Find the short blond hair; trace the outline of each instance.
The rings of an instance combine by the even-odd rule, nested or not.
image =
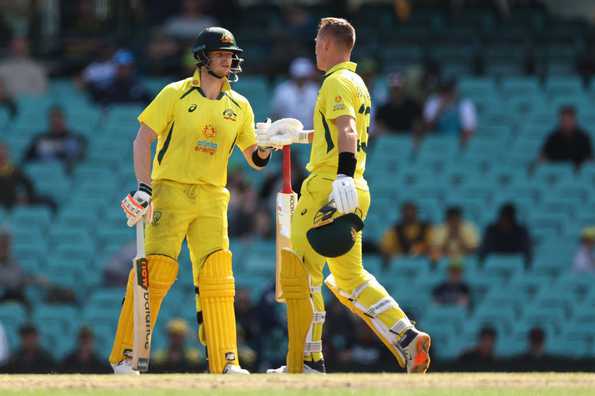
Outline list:
[[[319,24],[318,33],[322,35],[330,34],[333,38],[335,42],[341,45],[350,51],[353,49],[356,38],[355,29],[348,21],[342,18],[328,17],[321,19]]]

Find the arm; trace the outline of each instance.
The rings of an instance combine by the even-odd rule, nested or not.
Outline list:
[[[357,208],[359,204],[357,191],[355,186],[354,177],[357,166],[357,160],[355,155],[357,148],[357,134],[355,120],[351,115],[342,115],[333,120],[333,122],[337,129],[338,137],[338,146],[339,150],[338,159],[337,176],[332,185],[331,200],[333,200],[338,211],[342,213],[353,213]]]
[[[133,148],[134,166],[137,182],[146,184],[147,186],[151,186],[151,145],[153,141],[158,135],[149,127],[142,122],[136,137],[133,143]]]
[[[344,115],[333,120],[338,132],[339,148],[339,153],[350,153],[355,154],[357,147],[357,134],[355,120],[352,116]],[[352,174],[347,176],[353,176]]]
[[[259,171],[263,169],[266,165],[270,159],[272,150],[259,147],[255,144],[254,144],[242,151],[242,153],[248,164],[254,169]]]

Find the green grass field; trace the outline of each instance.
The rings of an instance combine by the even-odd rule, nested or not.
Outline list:
[[[120,394],[131,396],[169,396],[196,395],[229,396],[233,395],[248,396],[271,396],[275,395],[292,396],[305,395],[328,396],[345,396],[349,395],[368,396],[469,396],[473,395],[486,396],[506,395],[525,396],[533,395],[544,396],[570,395],[574,396],[595,395],[595,374],[556,374],[552,373],[506,374],[476,374],[458,373],[454,374],[407,375],[395,374],[333,374],[324,376],[302,375],[252,375],[248,377],[200,375],[144,375],[140,377],[67,375],[0,375],[0,395],[21,396],[38,395],[61,396],[81,395],[98,396]]]

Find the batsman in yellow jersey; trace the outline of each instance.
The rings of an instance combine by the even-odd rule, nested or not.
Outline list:
[[[149,296],[151,312],[151,327],[153,328],[163,299],[176,279],[178,271],[178,258],[183,240],[187,241],[190,253],[195,287],[199,338],[207,349],[209,372],[249,374],[239,366],[234,308],[234,281],[228,235],[227,210],[230,194],[226,187],[228,162],[235,145],[239,148],[250,165],[257,169],[264,167],[270,158],[270,149],[257,148],[255,137],[254,115],[248,100],[230,88],[230,82],[235,82],[241,69],[241,50],[237,45],[234,37],[227,29],[212,27],[201,31],[192,50],[198,65],[193,76],[167,85],[138,117],[140,128],[134,142],[134,166],[139,185],[138,190],[125,198],[121,205],[128,218],[128,225],[132,226],[143,218],[147,218],[145,248],[149,271]],[[137,374],[130,364],[130,353],[133,343],[133,275],[131,271],[110,358],[115,373]],[[156,137],[157,141],[156,153],[151,165],[151,144]]]
[[[323,18],[320,23],[316,41],[316,54],[317,66],[325,74],[314,111],[314,130],[284,132],[262,129],[257,130],[257,142],[266,146],[308,142],[312,144],[310,160],[307,168],[311,173],[303,183],[299,200],[293,216],[291,232],[292,250],[283,250],[280,277],[282,296],[287,303],[288,317],[288,349],[286,366],[268,371],[274,373],[325,372],[321,341],[325,312],[321,289],[323,278],[323,266],[328,263],[331,274],[324,281],[339,301],[364,320],[395,357],[399,365],[409,372],[426,373],[430,363],[429,350],[431,341],[429,335],[417,330],[396,302],[376,279],[364,269],[362,262],[362,229],[370,204],[370,193],[364,176],[371,104],[369,92],[350,59],[355,40],[355,30],[347,20],[335,18]]]

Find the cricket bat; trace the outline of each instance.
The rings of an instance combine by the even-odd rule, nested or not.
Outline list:
[[[275,292],[275,298],[277,302],[284,303],[283,292],[280,282],[281,260],[281,251],[285,248],[291,248],[291,219],[297,204],[297,194],[292,190],[291,175],[291,149],[289,145],[283,146],[282,173],[282,190],[277,194],[276,201],[276,269]]]
[[[149,295],[149,273],[148,262],[145,256],[144,243],[144,221],[142,220],[136,224],[136,236],[137,252],[136,256],[133,260],[133,270],[135,278],[134,283],[133,297],[134,315],[134,330],[133,343],[132,366],[135,369],[144,372],[148,371],[151,341],[151,313]]]

